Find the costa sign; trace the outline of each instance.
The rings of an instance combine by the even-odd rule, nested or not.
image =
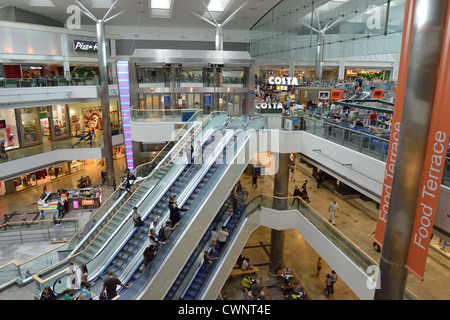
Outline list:
[[[270,77],[269,80],[269,84],[274,85],[285,85],[298,86],[299,84],[298,79],[295,77]]]

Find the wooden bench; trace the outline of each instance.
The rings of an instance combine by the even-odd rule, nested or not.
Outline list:
[[[229,275],[229,277],[238,276],[242,276],[248,274],[252,274],[260,271],[258,267],[256,266],[254,266],[253,269],[244,270],[240,268],[238,269],[233,269]]]

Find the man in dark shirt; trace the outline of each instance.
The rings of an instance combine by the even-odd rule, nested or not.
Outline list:
[[[111,269],[108,273],[109,277],[104,283],[103,288],[101,293],[103,294],[105,290],[108,298],[108,300],[110,300],[117,296],[117,290],[116,292],[117,285],[119,285],[127,289],[131,286],[127,286],[122,283],[119,279],[114,276],[114,273]]]

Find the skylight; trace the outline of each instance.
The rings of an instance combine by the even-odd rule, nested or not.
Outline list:
[[[211,0],[208,6],[208,9],[212,12],[223,12],[231,1],[232,0]]]
[[[153,9],[157,9],[170,10],[172,6],[172,0],[150,0],[150,8]]]
[[[173,0],[149,0],[150,14],[151,17],[164,18],[171,18],[172,14],[172,12]]]
[[[92,0],[92,8],[98,8],[107,9],[111,8],[113,4],[113,0]]]
[[[28,0],[29,6],[42,7],[55,7],[54,2],[53,4],[52,0]]]

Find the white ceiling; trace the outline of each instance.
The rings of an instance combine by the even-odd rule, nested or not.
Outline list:
[[[172,10],[172,14],[170,18],[158,18],[150,17],[149,6],[149,0],[119,0],[116,6],[111,12],[110,16],[127,9],[125,13],[108,22],[107,25],[112,26],[145,27],[168,28],[204,28],[211,27],[207,22],[203,21],[189,11],[192,11],[200,15],[205,15],[206,9],[201,0],[173,0]],[[69,6],[76,4],[75,0],[0,0],[0,5],[6,5],[13,6],[65,23],[71,14],[65,12]],[[247,4],[226,27],[227,29],[240,30],[248,30],[273,7],[281,1],[279,0],[250,0]],[[113,0],[81,0],[80,2],[98,18],[102,18],[108,10],[107,8],[93,8],[95,1],[101,3],[113,3]],[[232,0],[221,17],[216,20],[221,23],[244,3],[246,0]],[[94,23],[82,13],[82,25],[91,25]],[[55,6],[43,6],[47,3],[51,3]],[[210,0],[204,0],[207,6]]]

